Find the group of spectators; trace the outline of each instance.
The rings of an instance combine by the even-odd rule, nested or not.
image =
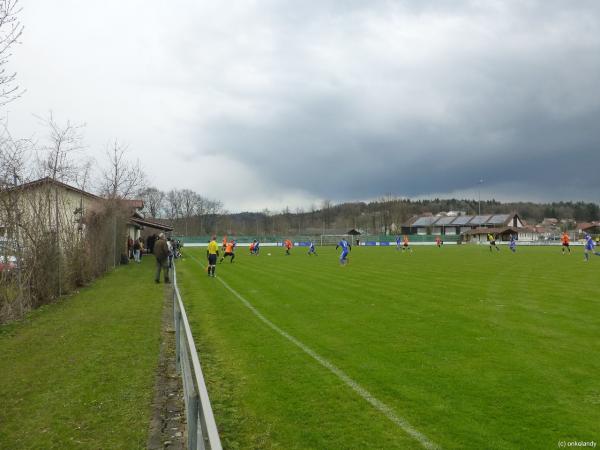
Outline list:
[[[160,233],[153,243],[153,253],[156,258],[156,265],[155,282],[160,284],[160,274],[163,270],[164,282],[166,283],[170,283],[170,278],[169,276],[170,270],[173,266],[173,260],[181,257],[181,251],[182,243],[178,240],[172,239],[169,237],[165,239],[164,233]]]
[[[173,265],[173,260],[177,258],[181,257],[181,251],[182,245],[181,241],[170,237],[165,237],[164,233],[149,235],[145,243],[142,237],[134,240],[130,236],[127,242],[128,254],[128,258],[133,260],[137,263],[141,262],[142,255],[145,253],[154,254],[156,261],[156,267],[155,282],[160,284],[160,273],[163,272],[164,280],[165,283],[170,283],[169,272]]]
[[[129,236],[127,243],[128,259],[133,259],[135,262],[140,263],[143,254],[146,248],[142,236],[135,240]]]

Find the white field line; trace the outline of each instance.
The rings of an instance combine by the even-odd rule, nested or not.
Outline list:
[[[343,371],[300,341],[280,328],[268,319],[248,301],[232,288],[220,277],[215,278],[259,319],[266,325],[281,336],[290,341],[324,367],[334,374],[348,386],[380,412],[418,442],[426,449],[440,449],[440,447],[416,429],[406,420],[396,414],[390,406],[379,400]],[[207,267],[195,257],[190,255],[192,259],[198,262],[202,267]]]

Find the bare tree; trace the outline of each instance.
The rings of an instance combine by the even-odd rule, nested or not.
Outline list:
[[[82,130],[85,124],[74,124],[67,120],[65,123],[59,123],[54,117],[51,111],[47,118],[41,119],[43,124],[48,130],[47,143],[40,148],[37,155],[39,176],[46,176],[54,180],[65,182],[74,182],[80,167],[76,161],[78,153],[84,148]]]
[[[226,213],[221,202],[217,200],[204,199],[205,210],[204,219],[204,224],[207,231],[215,232],[216,231],[218,215]]]
[[[332,201],[328,199],[324,199],[322,202],[321,209],[321,213],[323,221],[323,233],[325,228],[325,227],[329,227],[332,219],[332,209],[333,205]]]
[[[79,169],[76,173],[74,178],[74,182],[77,187],[85,192],[87,188],[88,190],[88,185],[90,181],[92,172],[93,164],[94,163],[92,159],[87,159],[81,163]]]
[[[4,105],[17,98],[22,94],[18,84],[16,84],[16,72],[8,72],[6,67],[11,54],[11,47],[18,43],[24,28],[18,18],[21,9],[18,4],[18,0],[0,0],[0,106]]]
[[[171,220],[175,220],[181,217],[182,199],[180,191],[176,190],[170,190],[166,195],[166,207],[165,209],[167,217]]]
[[[197,199],[200,196],[196,193],[188,189],[184,189],[180,191],[181,209],[181,213],[184,219],[185,231],[185,235],[188,236],[188,223],[189,219],[193,217],[196,211]]]
[[[165,193],[154,187],[149,187],[144,189],[141,196],[144,201],[144,209],[148,212],[151,217],[159,217],[164,206],[165,197]]]
[[[196,194],[194,198],[194,215],[198,217],[200,230],[199,228],[200,235],[206,231],[207,216],[212,216],[223,213],[223,204],[219,201],[209,199],[202,196],[203,195]]]
[[[108,166],[102,171],[101,192],[110,199],[126,199],[140,194],[143,190],[145,183],[145,175],[139,161],[131,162],[126,158],[127,147],[120,144],[116,139],[106,153],[108,160]]]
[[[207,214],[214,215],[221,214],[225,214],[226,212],[223,208],[223,204],[221,201],[215,200],[206,200],[207,210]]]
[[[0,189],[13,186],[23,182],[28,175],[28,161],[32,152],[32,142],[27,139],[15,140],[12,136],[4,122],[0,126]]]
[[[297,207],[295,210],[295,214],[297,221],[297,226],[298,234],[300,234],[303,226],[304,211],[302,207]]]
[[[204,217],[207,213],[207,199],[206,199],[200,195],[198,195],[195,200],[195,212],[199,220],[199,230],[200,234],[204,234]]]

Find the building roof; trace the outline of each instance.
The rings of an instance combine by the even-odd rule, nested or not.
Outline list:
[[[136,224],[147,227],[152,228],[158,229],[164,231],[172,231],[173,227],[172,226],[157,222],[152,221],[145,219],[140,219],[135,217],[131,217],[130,221]]]
[[[492,228],[484,227],[479,227],[474,229],[466,231],[464,234],[469,235],[475,235],[482,234],[486,235],[491,233],[492,234],[502,234],[508,232],[515,233],[519,233],[519,231],[525,231],[522,229],[516,229],[512,227],[496,227]]]
[[[516,212],[510,214],[480,215],[474,216],[470,215],[454,216],[433,216],[425,215],[414,218],[413,221],[409,226],[413,227],[444,226],[471,226],[469,227],[486,225],[497,226],[509,226],[513,217],[517,216]]]
[[[480,227],[466,231],[462,234],[469,235],[486,234],[486,235],[490,233],[495,234],[502,234],[507,232],[516,233],[522,233],[526,232],[533,233],[538,231],[533,227],[526,227],[518,228],[510,226],[502,226],[498,227]]]
[[[493,215],[486,223],[494,225],[498,224],[506,224],[509,220],[515,216],[515,214],[499,214],[497,215]]]
[[[457,217],[458,216],[442,216],[435,222],[435,226],[441,226],[448,225],[454,221]]]
[[[458,216],[452,223],[452,225],[467,225],[473,217],[474,216]]]
[[[125,199],[121,200],[126,206],[137,209],[143,209],[144,205],[144,203],[142,199]]]
[[[437,220],[438,220],[438,217],[432,216],[423,216],[425,217],[420,217],[414,222],[413,222],[411,226],[416,227],[430,226],[431,225]]]
[[[57,186],[77,193],[91,198],[101,200],[102,198],[96,195],[73,186],[67,184],[55,179],[49,177],[45,177],[30,182],[24,183],[20,185],[7,189],[7,191],[20,190],[30,189],[47,184],[52,184]]]
[[[596,222],[586,222],[578,224],[577,225],[577,229],[583,231],[584,231],[595,228],[596,227],[600,227],[600,221]]]
[[[469,225],[482,225],[488,223],[492,216],[490,215],[479,215],[474,217],[473,217],[471,221],[470,220]]]

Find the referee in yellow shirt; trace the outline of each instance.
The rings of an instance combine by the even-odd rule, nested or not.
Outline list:
[[[216,236],[212,236],[211,240],[208,245],[207,251],[208,265],[208,276],[215,277],[215,271],[217,260],[219,253],[218,249],[218,245],[216,241]]]

